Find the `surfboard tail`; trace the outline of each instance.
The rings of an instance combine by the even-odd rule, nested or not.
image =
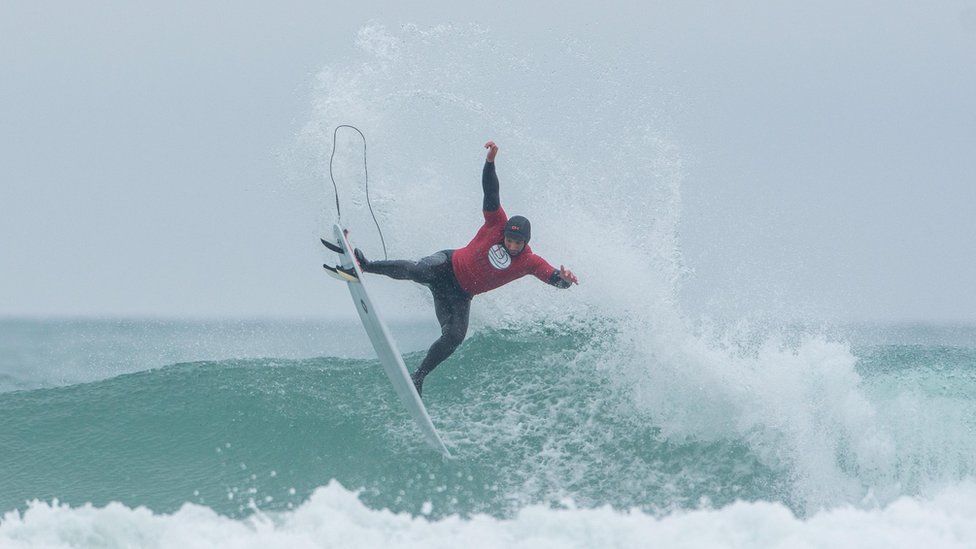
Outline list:
[[[354,271],[338,266],[333,267],[323,263],[323,267],[331,277],[348,282],[359,282],[359,278]]]

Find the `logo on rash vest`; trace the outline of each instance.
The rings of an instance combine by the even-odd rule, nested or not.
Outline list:
[[[507,269],[511,263],[511,258],[506,248],[500,244],[493,245],[488,252],[488,257],[490,262],[493,267],[499,270]]]

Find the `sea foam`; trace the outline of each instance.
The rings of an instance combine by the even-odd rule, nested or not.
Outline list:
[[[976,542],[976,485],[968,482],[949,487],[930,499],[901,498],[881,509],[865,510],[845,506],[819,512],[802,520],[778,502],[738,502],[720,509],[685,511],[659,517],[635,510],[617,510],[607,507],[588,509],[527,506],[511,519],[498,519],[484,514],[465,518],[454,515],[438,520],[366,507],[355,494],[334,481],[314,492],[308,501],[291,511],[269,515],[260,512],[244,520],[228,519],[203,506],[187,504],[173,514],[156,514],[143,507],[133,509],[115,502],[99,509],[90,505],[74,508],[56,503],[32,502],[25,512],[10,511],[0,521],[0,547],[177,547],[184,549],[211,547],[415,547],[427,549],[442,547],[625,547],[648,546],[687,547],[829,547],[847,546],[888,548],[925,546],[929,548],[972,547]]]

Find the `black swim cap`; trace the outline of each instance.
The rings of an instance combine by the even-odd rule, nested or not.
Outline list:
[[[529,242],[531,235],[531,225],[528,219],[522,216],[513,216],[508,221],[505,228],[504,235],[509,238],[522,240],[526,243]]]

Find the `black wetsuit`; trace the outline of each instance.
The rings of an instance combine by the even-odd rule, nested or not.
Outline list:
[[[401,280],[410,280],[427,286],[433,294],[435,313],[441,328],[441,337],[431,345],[425,358],[412,376],[418,394],[422,394],[423,379],[439,364],[451,355],[464,339],[468,328],[470,305],[472,297],[462,290],[454,274],[451,259],[454,250],[443,250],[417,261],[395,260],[367,261],[364,266],[361,256],[360,261],[365,272],[379,274]]]

